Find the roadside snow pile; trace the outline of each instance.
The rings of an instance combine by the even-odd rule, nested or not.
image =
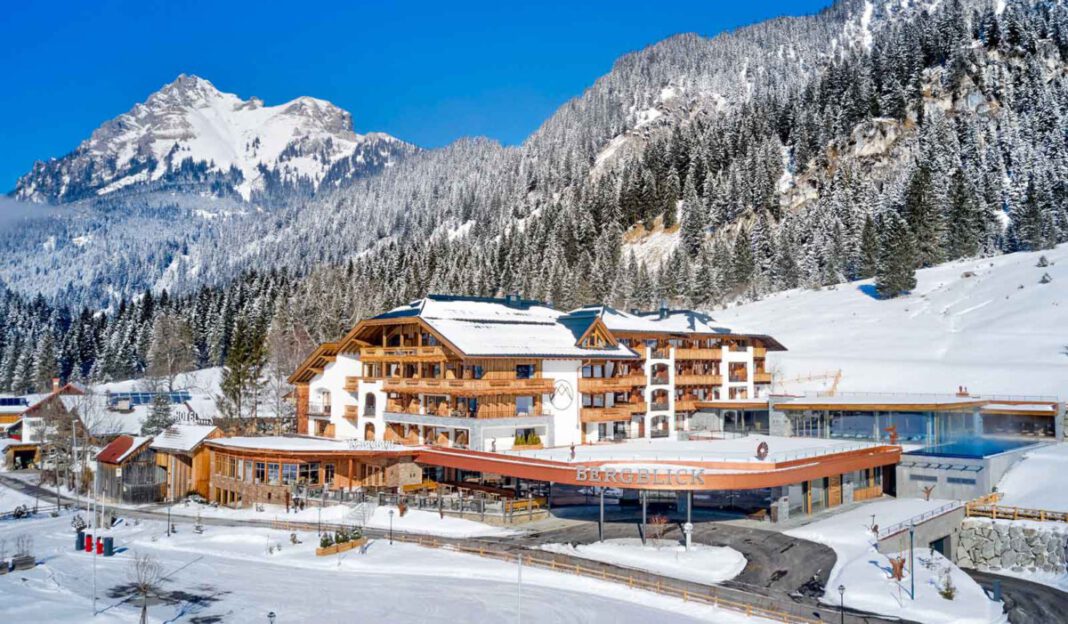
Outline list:
[[[777,391],[796,392],[826,388],[829,380],[815,386],[797,378],[842,369],[839,391],[952,392],[962,385],[977,393],[1064,395],[1064,381],[1068,376],[1068,358],[1064,356],[1065,336],[1068,331],[1068,288],[1056,286],[1068,280],[1068,243],[1051,250],[953,262],[916,272],[918,285],[910,295],[890,300],[876,300],[871,280],[842,284],[818,290],[794,290],[778,293],[760,301],[710,312],[716,320],[736,330],[771,334],[790,350],[768,354],[769,369],[788,384],[776,386]],[[1053,284],[1040,284],[1044,272],[1053,276]],[[1049,266],[1038,266],[1044,254]]]
[[[909,598],[910,574],[907,563],[904,578],[900,583],[892,578],[890,558],[898,556],[898,552],[880,552],[877,548],[877,540],[870,530],[873,515],[875,524],[886,527],[940,507],[948,502],[943,500],[900,499],[870,503],[787,532],[791,536],[825,544],[835,551],[837,560],[828,580],[823,601],[836,606],[841,601],[837,589],[841,584],[845,587],[844,600],[846,607],[931,624],[987,624],[1007,622],[1001,602],[991,601],[980,586],[953,563],[927,548],[915,548],[915,601]],[[903,555],[908,562],[907,541]]]
[[[1064,512],[1068,512],[1068,488],[1050,486],[1050,479],[1055,476],[1068,474],[1068,444],[1063,443],[1043,447],[1026,453],[1023,459],[1013,466],[1002,478],[998,484],[997,489],[1002,495],[999,505]]]
[[[613,539],[598,543],[580,545],[562,544],[547,544],[540,546],[543,550],[649,572],[660,575],[706,584],[716,584],[732,579],[743,571],[747,562],[741,553],[729,547],[717,547],[694,543],[688,552],[684,546],[673,540],[650,540],[643,546],[640,539]]]

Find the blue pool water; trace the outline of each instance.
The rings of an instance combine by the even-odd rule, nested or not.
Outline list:
[[[911,455],[919,455],[941,457],[976,458],[981,458],[989,456],[1035,444],[1034,442],[1025,440],[1014,440],[974,437],[976,438],[964,438],[951,442],[928,447],[907,453]]]

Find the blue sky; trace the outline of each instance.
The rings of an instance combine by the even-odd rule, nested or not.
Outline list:
[[[486,135],[509,145],[521,142],[564,101],[575,96],[610,69],[616,57],[682,31],[709,35],[779,15],[801,15],[821,10],[830,0],[784,0],[742,3],[712,1],[567,3],[499,2],[453,4],[445,2],[206,2],[175,0],[167,2],[61,1],[7,3],[0,25],[0,63],[6,78],[0,103],[0,190],[7,191],[35,160],[66,154],[102,122],[123,112],[183,72],[210,79],[219,89],[276,104],[304,94],[326,99],[352,112],[357,131],[383,131],[425,147],[438,147],[464,135]]]

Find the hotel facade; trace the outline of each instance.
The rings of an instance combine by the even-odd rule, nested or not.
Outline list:
[[[603,306],[583,308],[564,313],[534,301],[431,296],[358,323],[342,340],[321,345],[290,378],[296,389],[299,433],[327,437],[457,447],[483,451],[504,450],[533,441],[542,446],[565,446],[611,440],[666,437],[690,428],[692,415],[699,410],[742,410],[767,397],[772,379],[765,365],[767,353],[785,348],[770,336],[736,332],[714,323],[710,317],[693,311],[662,309],[652,313],[625,313]]]

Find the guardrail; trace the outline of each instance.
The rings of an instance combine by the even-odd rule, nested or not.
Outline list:
[[[937,508],[917,515],[898,523],[892,525],[879,530],[878,539],[882,540],[907,530],[912,526],[919,524],[925,521],[951,512],[965,505],[958,501],[953,501]]]

